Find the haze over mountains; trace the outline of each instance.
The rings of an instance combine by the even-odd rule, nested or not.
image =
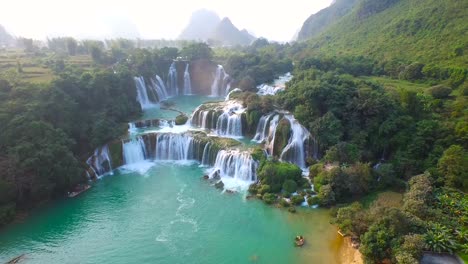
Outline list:
[[[219,16],[215,12],[204,9],[193,12],[189,23],[179,36],[179,39],[188,40],[200,40],[205,41],[209,40],[220,44],[229,46],[232,45],[249,45],[255,38],[246,29],[240,30],[232,23],[230,19],[226,17],[221,20]]]

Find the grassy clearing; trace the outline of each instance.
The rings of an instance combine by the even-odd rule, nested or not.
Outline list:
[[[360,199],[361,204],[362,203],[365,208],[369,208],[372,205],[376,205],[384,207],[393,207],[397,208],[401,207],[403,200],[403,194],[397,192],[391,191],[386,191],[382,192],[374,192],[367,195]]]
[[[52,81],[56,76],[53,70],[48,65],[58,59],[57,56],[52,53],[41,53],[37,54],[27,53],[19,49],[5,49],[0,51],[0,72],[13,71],[18,71],[18,64],[20,65],[22,72],[20,73],[21,79],[28,82],[39,83],[46,83]],[[67,56],[63,58],[65,65],[71,65],[86,70],[91,70],[94,66],[92,59],[89,55],[78,55],[74,56]]]
[[[385,77],[366,76],[364,77],[359,77],[359,79],[364,80],[376,82],[382,85],[385,89],[390,90],[398,90],[402,89],[409,90],[417,92],[423,92],[425,89],[430,87],[430,85],[425,83],[415,83],[403,80],[391,79],[393,78]]]

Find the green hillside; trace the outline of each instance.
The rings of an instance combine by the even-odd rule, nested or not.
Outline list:
[[[468,0],[448,0],[444,1],[432,0],[361,0],[349,13],[332,25],[319,36],[308,41],[309,49],[305,49],[307,55],[313,54],[344,55],[362,55],[369,56],[382,61],[399,60],[403,62],[411,62],[432,63],[443,66],[453,66],[466,67],[468,63]]]
[[[347,14],[351,11],[353,7],[359,0],[337,0],[326,8],[310,16],[304,23],[301,29],[298,34],[297,39],[300,40],[305,40],[317,36],[321,33],[327,29],[334,23]]]

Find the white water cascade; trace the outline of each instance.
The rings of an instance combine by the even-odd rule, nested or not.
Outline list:
[[[170,96],[177,96],[179,93],[177,71],[175,62],[172,62],[169,69],[167,83],[167,89],[169,89],[169,92]]]
[[[211,86],[211,96],[216,97],[224,97],[229,93],[230,85],[230,78],[228,74],[225,71],[222,65],[218,65],[216,71],[214,80]]]
[[[107,145],[104,145],[104,146],[95,150],[93,155],[91,157],[90,156],[86,162],[94,173],[94,177],[98,177],[108,172],[112,171],[112,164],[109,152],[109,149]]]
[[[222,150],[218,152],[214,166],[209,178],[213,178],[219,175],[221,179],[225,183],[231,179],[250,183],[256,181],[257,177],[256,176],[257,162],[253,160],[250,153],[246,151],[234,150]]]
[[[242,120],[242,116],[246,110],[240,103],[232,101],[222,103],[222,108],[219,107],[211,109],[197,108],[194,112],[190,120],[191,126],[213,131],[217,135],[225,137],[243,137]]]
[[[285,73],[287,74],[281,76],[277,79],[275,80],[273,84],[262,84],[258,86],[257,87],[258,91],[257,94],[262,95],[274,95],[280,91],[283,91],[285,88],[285,84],[292,79],[293,76],[289,73]]]
[[[236,89],[231,90],[227,95],[225,99],[225,101],[229,101],[230,100],[230,96],[234,93],[238,93],[243,91],[239,88],[234,88]]]
[[[154,105],[150,100],[148,96],[148,94],[144,78],[142,77],[134,77],[135,85],[136,83],[137,93],[137,101],[140,103],[141,107],[142,110],[150,108],[154,106]]]
[[[283,150],[280,156],[280,160],[287,161],[293,163],[297,165],[301,168],[306,168],[306,163],[305,156],[306,158],[305,147],[305,143],[309,138],[311,136],[308,130],[304,127],[291,115],[285,115],[285,117],[290,123],[291,130],[291,134],[288,143]]]
[[[254,137],[252,140],[258,143],[262,143],[265,142],[265,149],[268,155],[273,155],[274,144],[275,142],[276,131],[280,118],[280,114],[276,113],[270,113],[272,114],[265,115],[261,117]]]
[[[159,102],[166,100],[169,96],[163,81],[162,80],[158,75],[155,75],[155,78],[151,80],[152,82],[153,89],[155,90]]]
[[[210,156],[212,148],[212,146],[211,142],[208,142],[205,146],[203,152],[201,164],[203,166],[209,166],[210,164]]]
[[[132,164],[141,162],[145,160],[146,158],[146,149],[145,144],[142,138],[138,137],[136,138],[123,143],[123,153],[124,163],[127,164]]]
[[[189,71],[189,63],[187,63],[186,66],[184,74],[184,95],[191,95],[192,93],[191,79]]]
[[[164,134],[158,134],[156,142],[156,149],[155,160],[170,160],[174,161],[187,160],[194,159],[193,150],[193,137],[183,134],[162,133]]]

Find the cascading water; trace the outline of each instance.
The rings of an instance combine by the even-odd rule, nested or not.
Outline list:
[[[305,148],[305,140],[309,139],[310,135],[309,131],[305,128],[291,115],[287,115],[283,116],[290,122],[290,128],[291,134],[288,143],[281,153],[280,158],[281,160],[290,162],[295,164],[302,168],[306,168],[306,163],[305,159],[306,155]]]
[[[189,71],[189,63],[187,63],[186,66],[184,74],[184,95],[191,95],[192,93],[191,79]]]
[[[150,100],[148,96],[148,94],[144,78],[142,77],[134,77],[135,85],[136,83],[137,93],[137,101],[140,103],[141,107],[142,110],[150,108],[154,106],[154,105]]]
[[[230,96],[234,93],[238,93],[243,91],[239,88],[236,88],[234,89],[228,93],[227,94],[226,99],[225,97],[225,101],[229,101],[230,100]]]
[[[212,146],[211,142],[208,142],[205,146],[203,152],[201,164],[202,166],[206,166],[210,165],[210,161],[211,161],[210,157]]]
[[[219,116],[218,120],[217,121],[216,128],[215,132],[219,135],[221,136],[234,137],[242,137],[242,126],[241,113],[231,112],[225,112]]]
[[[222,65],[218,65],[216,71],[214,80],[211,87],[211,96],[218,97],[223,96],[221,97],[225,97],[229,92],[230,86],[230,78],[228,74],[225,71]]]
[[[109,149],[107,145],[104,145],[104,146],[95,150],[93,155],[91,157],[90,156],[86,162],[93,172],[95,177],[98,177],[108,172],[112,172],[112,164],[109,152]]]
[[[257,180],[256,176],[257,162],[253,160],[250,153],[245,151],[233,150],[222,150],[218,152],[214,166],[212,171],[210,175],[211,178],[215,178],[217,174],[224,182],[230,179],[238,180],[251,183]]]
[[[166,100],[169,96],[167,92],[166,88],[160,77],[157,74],[154,79],[150,80],[152,81],[152,86],[156,93],[159,102],[162,101]]]
[[[208,109],[200,107],[195,110],[190,120],[190,125],[194,127],[199,127],[206,130],[211,130],[216,134],[225,137],[243,137],[242,120],[242,116],[246,110],[239,102],[229,101],[218,105],[212,109]]]
[[[292,79],[293,76],[289,73],[285,73],[287,74],[281,76],[277,79],[276,79],[272,85],[266,84],[262,84],[257,87],[258,91],[257,94],[260,95],[274,95],[280,91],[283,91],[285,88],[285,84]]]
[[[270,119],[274,114],[269,114],[261,117],[257,126],[256,133],[253,139],[252,140],[258,143],[262,143],[268,135],[267,127],[269,123]]]
[[[175,62],[172,62],[169,69],[167,83],[167,89],[169,89],[169,94],[172,96],[177,96],[179,93],[178,83],[177,70]]]
[[[188,160],[193,157],[191,152],[191,148],[193,148],[193,137],[183,134],[172,134],[169,133],[165,134],[158,134],[157,138],[156,147],[156,151],[155,160],[172,160],[176,161],[183,160]]]
[[[146,148],[145,143],[141,137],[136,138],[123,143],[123,153],[124,163],[128,165],[129,164],[133,164],[145,161],[146,159]]]

